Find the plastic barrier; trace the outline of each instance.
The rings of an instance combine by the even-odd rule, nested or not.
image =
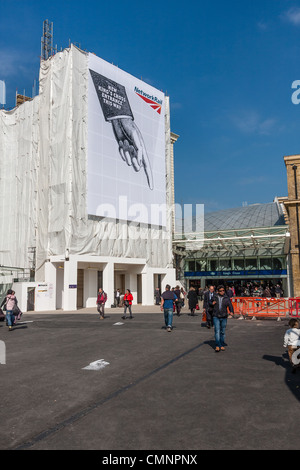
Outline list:
[[[300,316],[300,298],[298,297],[296,298],[290,298],[289,301],[289,306],[290,316],[293,317],[299,318]]]
[[[291,314],[291,299],[287,298],[272,298],[250,297],[235,297],[231,299],[233,306],[234,310],[234,314],[238,314],[245,318],[249,317],[256,318],[275,318],[280,319],[289,317]],[[300,298],[298,303],[296,303],[295,310],[299,307],[299,314],[300,316]]]

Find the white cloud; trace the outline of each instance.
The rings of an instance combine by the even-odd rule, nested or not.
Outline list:
[[[259,175],[257,176],[250,177],[252,176],[239,178],[237,180],[237,184],[243,186],[247,185],[251,185],[256,186],[254,185],[266,183],[267,179],[263,176]]]
[[[16,77],[20,75],[26,78],[26,76],[32,76],[33,67],[38,63],[37,58],[32,55],[25,55],[21,52],[17,50],[8,50],[0,47],[0,79],[7,79],[12,77]]]
[[[291,7],[290,9],[285,12],[281,15],[283,19],[297,26],[299,25],[300,27],[300,8],[298,7]]]
[[[262,31],[267,31],[269,29],[269,25],[265,22],[263,21],[259,21],[257,24],[258,29]]]
[[[239,114],[235,114],[232,118],[232,121],[234,124],[241,132],[249,134],[270,135],[273,131],[277,122],[275,118],[264,118],[259,115],[256,111],[245,111]]]

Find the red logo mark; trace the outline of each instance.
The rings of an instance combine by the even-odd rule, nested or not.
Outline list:
[[[155,110],[158,114],[161,114],[161,110],[162,106],[156,102],[136,92],[137,95],[141,98],[148,104],[149,104],[151,108]]]

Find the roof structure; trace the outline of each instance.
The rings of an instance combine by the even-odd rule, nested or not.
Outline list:
[[[185,254],[196,252],[202,252],[203,255],[210,256],[247,255],[267,254],[272,252],[281,253],[287,253],[290,239],[289,229],[285,219],[282,205],[276,201],[272,203],[258,204],[205,214],[201,230],[196,231],[195,227],[201,227],[200,223],[195,224],[195,217],[184,221],[184,228],[182,231],[179,223],[179,229],[175,234],[174,241],[175,249],[185,250]]]

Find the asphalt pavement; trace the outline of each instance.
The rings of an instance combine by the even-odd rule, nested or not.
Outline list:
[[[58,450],[147,451],[252,450],[283,450],[299,448],[298,425],[300,418],[299,404],[300,394],[300,370],[293,375],[283,345],[284,332],[288,328],[287,321],[228,319],[225,352],[215,353],[213,329],[207,329],[200,314],[192,318],[186,309],[180,317],[174,316],[174,327],[171,333],[164,328],[163,315],[156,306],[152,308],[133,306],[133,319],[123,320],[120,308],[107,310],[105,320],[100,320],[94,309],[69,313],[26,313],[10,333],[4,322],[0,324],[0,339],[2,348],[1,381],[0,422],[0,450]],[[2,356],[5,347],[5,361]]]

